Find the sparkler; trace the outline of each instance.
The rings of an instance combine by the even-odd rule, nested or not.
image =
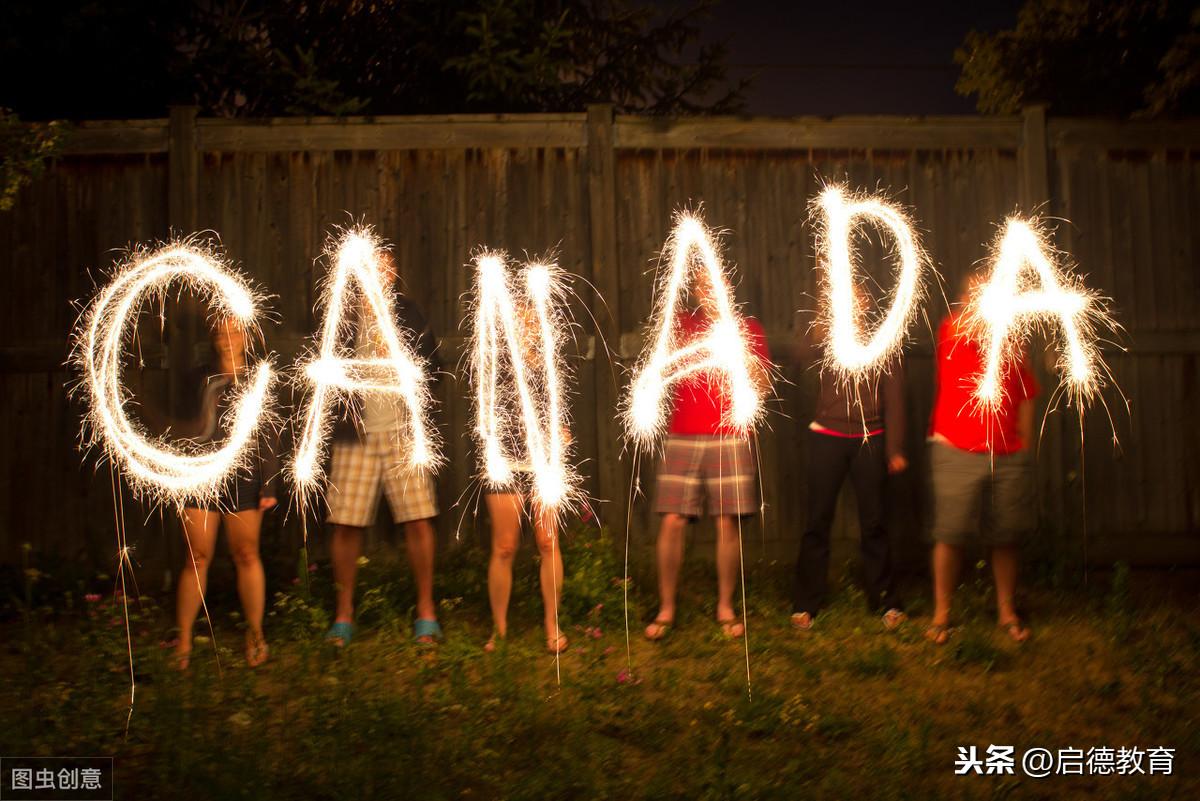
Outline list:
[[[650,445],[658,440],[666,424],[669,387],[694,373],[719,376],[725,381],[729,402],[724,423],[741,434],[750,432],[763,414],[763,391],[752,377],[751,363],[755,359],[733,302],[727,274],[709,230],[695,214],[683,212],[677,215],[674,228],[664,248],[671,266],[658,292],[652,326],[655,334],[635,373],[623,414],[627,437],[640,445]],[[677,321],[685,285],[694,272],[699,272],[706,284],[706,302],[715,314],[715,319],[703,334],[687,344],[678,342]]]
[[[493,488],[512,487],[516,482],[517,462],[529,464],[531,499],[539,514],[557,513],[577,491],[579,477],[568,463],[567,415],[563,405],[563,382],[566,376],[561,357],[561,332],[569,323],[561,303],[561,277],[556,265],[530,264],[523,269],[524,287],[515,292],[509,281],[503,253],[484,253],[476,259],[475,319],[471,371],[476,387],[476,431],[483,455],[485,479]],[[502,350],[511,369],[511,378],[502,376]],[[524,433],[523,442],[514,435],[517,429]]]
[[[441,460],[435,429],[429,424],[428,411],[432,398],[424,365],[395,323],[391,295],[382,283],[381,243],[368,228],[349,229],[330,249],[335,265],[321,297],[325,315],[317,356],[302,366],[302,373],[313,386],[291,472],[302,498],[318,491],[323,480],[322,459],[332,417],[330,403],[353,393],[375,393],[396,398],[405,408],[408,468],[419,470],[434,470]],[[371,325],[381,339],[383,354],[380,358],[356,358],[351,348],[342,344],[352,330],[350,283],[356,284]]]
[[[1103,300],[1062,265],[1037,221],[1012,217],[1007,220],[996,247],[988,280],[975,290],[964,312],[964,325],[985,347],[984,372],[979,376],[974,397],[983,409],[993,412],[1002,401],[1001,367],[1020,355],[1033,332],[1056,320],[1064,343],[1057,366],[1069,402],[1076,402],[1080,409],[1103,388],[1108,371],[1096,345],[1098,327],[1116,328]]]
[[[923,292],[922,271],[928,260],[913,232],[909,218],[900,208],[876,196],[848,194],[843,188],[833,186],[825,189],[811,204],[812,217],[824,217],[817,225],[818,266],[823,284],[823,308],[821,314],[828,335],[823,366],[849,382],[882,369],[902,348],[906,331],[916,311]],[[895,272],[896,284],[890,308],[872,335],[864,342],[860,333],[864,326],[864,306],[856,297],[856,264],[851,240],[855,227],[867,222],[892,235],[897,263]]]
[[[73,358],[84,376],[80,385],[88,406],[81,438],[86,446],[99,446],[106,457],[122,469],[136,495],[182,507],[190,502],[202,506],[215,500],[224,482],[246,462],[248,447],[265,419],[272,368],[266,361],[260,363],[234,398],[227,441],[215,450],[185,443],[173,446],[162,437],[153,442],[139,425],[129,419],[125,407],[130,395],[121,382],[121,357],[127,341],[132,338],[140,304],[146,296],[164,299],[169,286],[177,282],[206,298],[218,313],[253,331],[258,328],[260,295],[215,253],[186,241],[167,245],[153,251],[140,251],[117,267],[112,280],[95,298],[84,312],[82,326],[76,335]]]

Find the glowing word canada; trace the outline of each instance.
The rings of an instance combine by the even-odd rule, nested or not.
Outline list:
[[[177,505],[212,501],[228,478],[245,463],[250,445],[271,414],[272,365],[264,361],[253,366],[234,397],[226,441],[210,446],[152,437],[126,414],[130,396],[121,379],[122,356],[135,340],[136,322],[143,304],[164,299],[170,290],[189,289],[204,298],[217,313],[255,332],[263,297],[213,249],[185,240],[153,249],[139,249],[121,263],[85,309],[73,337],[73,360],[82,378],[77,389],[87,403],[81,443],[97,448],[119,469],[139,496]],[[530,265],[513,281],[498,253],[477,258],[472,373],[484,477],[491,486],[509,486],[526,472],[534,501],[545,510],[560,511],[574,498],[579,478],[570,467],[566,407],[570,377],[559,352],[570,323],[560,297],[565,276],[552,265]],[[321,336],[297,373],[306,394],[291,477],[303,497],[321,491],[325,445],[337,403],[365,392],[385,397],[403,408],[410,469],[435,470],[442,460],[436,426],[432,425],[428,367],[411,345],[412,334],[395,325],[381,242],[365,228],[346,231],[328,250],[333,264],[323,289]],[[679,213],[665,247],[649,337],[619,412],[628,440],[642,447],[654,447],[665,429],[671,386],[698,372],[721,378],[729,395],[727,426],[751,432],[763,415],[764,399],[724,262],[711,232],[695,214]],[[824,366],[846,381],[868,377],[900,351],[924,293],[929,263],[906,213],[884,199],[830,187],[812,202],[821,290],[820,314],[827,334]],[[986,352],[985,369],[976,379],[975,401],[986,411],[998,405],[1000,367],[1025,346],[1031,331],[1051,327],[1061,340],[1062,390],[1081,408],[1099,392],[1109,374],[1097,347],[1099,329],[1115,328],[1104,301],[1063,265],[1036,220],[1011,218],[997,239],[988,271],[967,303],[966,317]],[[853,240],[863,224],[887,233],[894,244],[895,267],[888,309],[870,332]],[[708,328],[692,341],[680,341],[677,322],[690,287],[710,311]],[[376,357],[366,358],[346,343],[358,325],[374,331]]]

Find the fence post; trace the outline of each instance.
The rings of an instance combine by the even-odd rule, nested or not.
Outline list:
[[[168,197],[168,222],[173,236],[187,236],[196,229],[199,167],[195,126],[197,111],[196,106],[171,106],[169,110],[167,191]],[[191,351],[195,333],[193,306],[185,296],[180,305],[187,309],[188,314],[168,315],[167,323],[168,409],[173,418],[179,415],[184,407],[185,379],[191,364]]]
[[[196,230],[199,183],[199,155],[196,145],[196,126],[197,108],[193,106],[171,106],[169,110],[167,191],[168,223],[172,236],[188,236]],[[194,297],[184,294],[176,305],[174,314],[166,315],[167,389],[167,407],[169,419],[180,420],[188,408],[186,399],[189,389],[187,381],[192,363],[193,345],[196,341],[198,309]],[[175,516],[168,516],[164,521],[164,540],[161,544],[163,559],[163,590],[170,588],[174,580],[173,568],[181,562],[180,539],[175,530],[179,525]]]
[[[1029,106],[1024,109],[1022,115],[1022,137],[1018,154],[1020,166],[1020,199],[1024,213],[1029,214],[1043,204],[1051,201],[1048,169],[1049,157],[1048,142],[1046,132],[1046,110],[1043,104]]]
[[[1060,539],[1062,546],[1051,551],[1056,568],[1064,568],[1063,558],[1070,547],[1080,544],[1086,581],[1087,533],[1080,524],[1082,500],[1076,493],[1072,476],[1077,473],[1078,449],[1068,415],[1060,412],[1042,428],[1040,418],[1035,421],[1034,432],[1043,432],[1035,447],[1039,465],[1039,511],[1052,528],[1043,534]],[[1046,106],[1039,104],[1026,107],[1022,113],[1022,136],[1018,156],[1020,170],[1019,191],[1022,214],[1030,215],[1037,212],[1064,216],[1064,210],[1055,208],[1050,182],[1050,149],[1046,128]],[[1046,352],[1035,343],[1034,368],[1043,389],[1041,411],[1045,414],[1045,400],[1060,380],[1054,368],[1045,358],[1036,358],[1036,354]],[[1051,342],[1050,347],[1058,347],[1057,343]]]
[[[591,267],[589,277],[595,289],[591,310],[600,335],[610,348],[619,348],[621,325],[619,268],[617,255],[614,114],[612,104],[588,105],[587,112],[587,148]],[[596,428],[598,497],[610,501],[607,508],[615,512],[614,522],[627,506],[623,466],[620,460],[621,430],[616,413],[619,403],[619,376],[608,359],[601,356],[602,345],[598,341],[593,361],[596,396]]]

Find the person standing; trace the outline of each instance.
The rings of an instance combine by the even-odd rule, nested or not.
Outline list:
[[[1011,358],[1001,368],[1000,403],[993,411],[980,408],[974,397],[975,383],[984,370],[984,348],[967,328],[961,310],[942,321],[937,337],[935,397],[930,428],[930,461],[933,492],[932,563],[935,610],[925,637],[939,645],[949,641],[952,600],[966,546],[976,542],[989,548],[996,590],[998,625],[1016,642],[1024,642],[1031,634],[1016,611],[1015,599],[1018,571],[1018,543],[1036,527],[1036,511],[1032,492],[1030,450],[1033,437],[1034,400],[1039,390],[1026,358]],[[977,287],[979,278],[972,278],[960,298],[960,306],[965,305]]]
[[[700,516],[707,495],[707,512],[714,520],[717,532],[716,553],[718,580],[717,621],[726,637],[743,637],[746,627],[737,616],[732,602],[740,564],[739,518],[754,514],[759,508],[755,461],[749,438],[725,424],[728,402],[723,377],[700,372],[675,384],[672,413],[657,476],[655,511],[662,516],[656,547],[660,608],[644,633],[650,641],[664,638],[676,619],[676,599],[688,524]],[[717,317],[708,282],[702,278],[696,282],[697,306],[681,313],[677,323],[682,347],[703,334]],[[752,380],[765,390],[769,383],[769,356],[764,330],[755,318],[745,317],[743,334],[749,341]]]
[[[887,475],[902,473],[908,465],[904,452],[905,424],[904,366],[899,355],[879,376],[848,383],[829,371],[822,371],[816,411],[807,434],[808,516],[795,569],[792,623],[797,630],[809,631],[827,596],[831,528],[841,487],[848,476],[854,487],[860,526],[860,544],[867,602],[873,613],[881,614],[885,628],[893,630],[906,620],[896,586],[892,551],[887,526],[885,495]]]
[[[395,523],[403,526],[408,557],[416,588],[415,640],[429,644],[443,637],[433,598],[433,580],[436,542],[433,522],[438,512],[432,475],[410,469],[407,456],[411,444],[405,440],[406,410],[394,396],[381,393],[368,393],[351,401],[353,408],[336,423],[333,433],[332,465],[327,496],[329,508],[328,522],[334,526],[330,550],[337,596],[335,620],[325,637],[337,646],[348,644],[354,635],[354,596],[357,567],[362,554],[365,528],[374,521],[381,492],[386,495]],[[412,334],[415,352],[434,376],[439,368],[435,338],[421,309],[399,290],[395,266],[388,253],[381,260],[384,288],[391,288],[395,326]],[[355,348],[358,359],[378,358],[385,350],[382,339],[371,316],[361,312]]]
[[[174,661],[178,670],[188,669],[193,642],[193,628],[206,594],[208,572],[214,552],[218,530],[223,522],[237,576],[237,587],[246,624],[245,657],[249,667],[258,667],[268,659],[269,649],[262,629],[265,603],[265,578],[259,546],[263,514],[276,506],[279,465],[274,435],[261,434],[246,466],[238,470],[211,504],[187,506],[181,514],[190,559],[181,572],[177,588],[177,624],[179,632]],[[200,444],[227,438],[230,407],[237,384],[248,379],[246,332],[236,320],[221,318],[213,322],[211,334],[216,363],[203,382],[198,420],[177,428],[175,433],[187,435]]]
[[[512,591],[514,561],[520,542],[523,515],[529,510],[534,538],[540,561],[539,571],[547,649],[551,654],[562,654],[570,644],[559,623],[559,612],[564,576],[562,557],[559,541],[558,511],[540,509],[526,498],[533,468],[527,460],[511,466],[517,476],[512,486],[485,489],[484,496],[490,520],[492,538],[487,580],[489,600],[493,619],[493,632],[483,647],[486,652],[494,652],[498,642],[507,638],[507,614]],[[525,364],[534,364],[544,360],[535,311],[527,306],[517,306],[516,317],[523,335],[520,339]],[[562,435],[565,442],[570,443],[570,432],[563,430]]]

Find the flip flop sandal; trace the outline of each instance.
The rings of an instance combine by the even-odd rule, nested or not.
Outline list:
[[[811,630],[815,624],[815,620],[814,616],[806,612],[800,612],[791,614],[790,621],[791,625],[795,630],[806,632]]]
[[[343,647],[349,644],[354,636],[355,630],[354,624],[346,622],[335,622],[330,628],[324,636],[325,640],[338,647]]]
[[[560,634],[557,638],[547,638],[546,644],[548,652],[555,655],[559,655],[563,653],[567,650],[569,643],[568,638],[564,635]]]
[[[885,629],[889,631],[895,631],[908,620],[907,615],[900,609],[893,608],[886,611],[882,616],[882,622]]]
[[[658,620],[656,619],[649,624],[644,632],[646,639],[653,641],[659,641],[664,639],[670,632],[673,626],[673,620]],[[656,631],[651,635],[651,627]]]
[[[419,618],[414,621],[413,632],[413,639],[422,644],[433,644],[442,640],[444,636],[442,629],[437,620]]]
[[[745,632],[745,627],[743,622],[738,617],[725,620],[716,620],[725,636],[730,639],[738,639],[744,636]]]
[[[269,658],[269,646],[265,640],[260,640],[246,647],[246,657],[247,665],[252,668],[258,667],[266,663]]]
[[[1002,624],[998,624],[998,627],[1004,630],[1008,637],[1015,643],[1022,644],[1028,640],[1031,634],[1029,628],[1025,626],[1022,620],[1018,619],[1008,623]],[[1018,632],[1023,632],[1023,636],[1018,636]]]
[[[926,630],[924,635],[926,640],[936,645],[941,646],[945,645],[950,639],[952,629],[949,625],[939,624],[931,624]]]

